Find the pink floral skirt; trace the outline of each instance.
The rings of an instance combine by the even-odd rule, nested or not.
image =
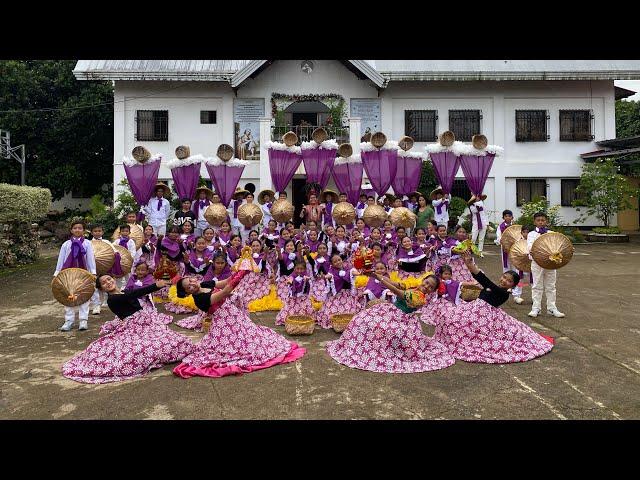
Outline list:
[[[97,384],[120,381],[142,376],[152,369],[159,368],[165,364],[179,361],[194,351],[195,346],[189,338],[170,329],[159,322],[157,315],[148,310],[140,310],[113,327],[110,331],[93,342],[83,351],[65,363],[62,368],[62,372],[65,377],[79,382]]]
[[[326,300],[329,290],[326,283],[326,280],[322,279],[312,279],[310,287],[310,296],[314,297],[316,301],[324,302]]]
[[[202,330],[202,325],[203,321],[207,314],[199,310],[198,312],[193,315],[181,319],[176,321],[175,324],[180,327],[186,329],[200,331]]]
[[[469,271],[465,264],[463,259],[459,257],[459,258],[450,259],[448,262],[452,269],[452,279],[461,282],[476,282],[472,275]]]
[[[430,325],[435,326],[440,314],[440,309],[446,300],[437,296],[437,293],[428,294],[425,305],[415,312],[423,323]]]
[[[295,297],[291,296],[285,299],[283,308],[277,313],[275,324],[279,326],[284,325],[287,317],[291,315],[305,315],[314,318],[316,317],[316,312],[310,300],[308,295],[303,295],[305,296]]]
[[[261,298],[265,296],[269,295],[271,283],[267,275],[251,272],[244,276],[233,292],[231,301],[241,308],[246,309],[250,302]]]
[[[423,334],[417,316],[406,314],[390,303],[381,303],[360,312],[353,318],[339,339],[328,343],[327,352],[336,361],[352,368],[384,373],[415,373],[443,369],[455,363],[455,359],[443,345]]]
[[[548,353],[553,348],[553,344],[528,326],[512,317],[501,309],[492,306],[483,300],[478,299],[471,302],[464,302],[457,306],[450,302],[443,303],[439,311],[434,338],[447,347],[450,352],[455,358],[469,362],[490,363],[505,363],[524,362]]]
[[[149,312],[152,315],[156,322],[162,325],[167,325],[173,323],[173,316],[159,312],[156,307],[149,299],[145,297],[144,300],[140,302],[144,310]],[[101,327],[99,335],[104,335],[109,333],[124,322],[117,316],[115,316],[113,320],[105,322]]]
[[[172,371],[183,379],[195,376],[216,377],[246,373],[280,364],[292,362],[302,357],[305,353],[305,349],[290,341],[269,328],[254,324],[246,313],[227,300],[212,315],[212,322],[209,331],[196,346],[194,352],[183,358],[182,363]]]
[[[327,329],[331,327],[330,317],[333,315],[342,314],[355,314],[362,309],[362,304],[356,295],[351,293],[350,290],[342,290],[334,296],[330,295],[316,314],[316,323],[323,328]]]

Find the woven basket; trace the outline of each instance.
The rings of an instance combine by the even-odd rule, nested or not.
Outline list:
[[[379,304],[387,302],[383,299],[376,299],[368,301],[365,308],[368,309],[369,309]]]
[[[399,140],[398,144],[401,149],[405,151],[409,150],[413,147],[414,143],[414,139],[408,136],[404,136]]]
[[[417,217],[412,211],[405,207],[399,207],[393,209],[390,215],[390,219],[393,225],[397,227],[411,228],[415,226]]]
[[[483,134],[479,134],[477,135],[473,135],[472,139],[472,143],[473,147],[479,150],[481,150],[487,147],[488,143],[486,136],[482,135]]]
[[[204,213],[205,218],[209,224],[215,227],[218,227],[226,220],[228,213],[227,211],[221,203],[214,204],[210,204],[206,209]]]
[[[311,136],[314,141],[319,144],[323,142],[329,138],[329,136],[327,132],[324,128],[320,127],[318,128],[317,128],[313,131]]]
[[[548,232],[538,237],[533,243],[531,247],[530,253],[534,261],[540,266],[545,269],[558,269],[568,264],[572,257],[575,250],[569,238],[562,234],[557,232]]]
[[[387,139],[386,135],[384,133],[380,132],[375,132],[371,137],[371,142],[373,146],[377,148],[381,148],[386,143]]]
[[[141,163],[145,163],[147,161],[151,158],[151,154],[145,147],[141,146],[138,146],[133,148],[132,153],[133,158],[137,161]]]
[[[285,133],[282,138],[284,144],[288,147],[290,147],[294,145],[298,142],[298,137],[294,132],[290,131],[286,133]]]
[[[500,243],[504,252],[509,252],[512,245],[516,242],[522,238],[521,230],[523,226],[514,224],[510,226],[505,229],[501,236]]]
[[[190,151],[190,147],[182,145],[178,146],[175,150],[175,154],[178,159],[185,159],[189,157],[190,157],[191,153]]]
[[[218,148],[216,154],[217,157],[226,162],[233,158],[234,152],[234,148],[227,144],[221,144]]]
[[[340,157],[348,158],[349,157],[353,154],[353,150],[352,146],[348,143],[344,143],[340,145],[338,149],[338,153]]]
[[[284,199],[278,199],[272,204],[271,213],[272,217],[279,223],[284,223],[291,220],[293,217],[295,210],[294,206],[288,200]]]
[[[202,320],[202,330],[204,333],[208,333],[210,329],[212,320],[211,317],[207,316]]]
[[[98,276],[104,275],[106,273],[112,268],[115,260],[115,252],[111,245],[101,240],[91,240],[96,266],[96,271]]]
[[[350,203],[346,202],[340,202],[333,207],[332,214],[334,219],[338,225],[344,225],[351,224],[355,220],[356,214],[355,208]]]
[[[275,195],[274,191],[270,189],[265,189],[260,192],[257,198],[259,204],[263,205],[266,203],[264,199],[264,195],[269,194],[272,199]]]
[[[513,243],[510,248],[508,252],[509,259],[511,263],[515,269],[524,272],[531,272],[531,260],[529,256],[527,241],[524,239],[520,239]]]
[[[388,218],[388,215],[383,206],[377,205],[370,205],[365,208],[363,215],[363,219],[366,225],[373,227],[381,227]]]
[[[136,249],[140,249],[144,242],[144,232],[143,228],[139,225],[135,224],[128,224],[130,228],[130,238],[134,240]],[[118,227],[114,232],[112,237],[115,241],[120,238],[120,228]]]
[[[463,285],[461,289],[461,299],[468,302],[471,301],[476,300],[479,296],[482,290],[482,287]]]
[[[243,226],[248,227],[252,227],[260,223],[262,219],[263,215],[262,209],[257,205],[252,203],[248,204],[241,205],[238,210],[238,219]]]
[[[68,268],[63,270],[52,280],[51,287],[54,298],[63,305],[70,307],[78,306],[88,301],[92,296],[95,290],[95,285],[96,277],[86,270],[79,268]]]
[[[441,134],[440,135],[438,140],[439,140],[440,145],[447,147],[452,146],[455,141],[455,136],[453,132],[451,131],[446,131]]]
[[[120,259],[121,259],[120,263],[123,274],[118,276],[114,275],[116,278],[120,278],[130,273],[133,265],[133,258],[130,253],[128,249],[119,245],[114,245],[114,247],[119,254],[120,252]]]
[[[310,335],[314,332],[315,323],[312,317],[308,316],[298,315],[290,315],[285,320],[285,332],[290,335]]]
[[[330,320],[332,325],[333,330],[338,333],[340,333],[344,331],[354,316],[353,314],[338,314],[330,316]]]

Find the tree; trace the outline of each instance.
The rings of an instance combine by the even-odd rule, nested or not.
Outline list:
[[[76,62],[72,60],[58,61],[0,61],[0,128],[11,132],[12,144],[25,144],[26,157],[26,184],[49,188],[55,200],[74,189],[88,196],[101,192],[101,187],[112,182],[113,146],[113,88],[110,82],[77,81],[72,72]],[[17,183],[20,178],[19,163],[4,161],[0,170],[0,182]]]
[[[616,122],[616,138],[622,138],[640,135],[640,102],[636,101],[620,100],[615,102]],[[640,176],[640,156],[639,154],[624,155],[625,161],[634,160],[639,162],[630,164],[623,166],[623,173],[633,176]]]
[[[640,194],[640,190],[633,187],[623,175],[618,174],[618,167],[612,158],[604,158],[591,164],[587,163],[582,166],[583,171],[576,192],[584,197],[580,200],[572,202],[578,211],[585,206],[586,212],[581,215],[578,221],[584,222],[588,216],[594,215],[603,222],[607,229],[610,225],[611,217],[621,210],[633,208],[629,198]]]

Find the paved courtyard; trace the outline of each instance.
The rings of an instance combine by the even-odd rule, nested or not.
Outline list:
[[[136,380],[98,386],[77,383],[61,377],[61,365],[97,337],[101,325],[114,317],[107,308],[100,316],[90,316],[89,331],[58,332],[63,319],[63,308],[52,298],[49,286],[57,252],[46,251],[38,263],[0,277],[0,419],[640,419],[640,243],[617,245],[578,245],[573,262],[558,272],[558,306],[567,315],[563,320],[544,315],[532,320],[527,315],[530,308],[530,289],[525,289],[525,305],[505,304],[506,311],[544,334],[555,337],[556,345],[550,354],[527,363],[503,365],[468,364],[460,361],[445,370],[414,374],[381,374],[351,369],[338,364],[325,353],[325,343],[339,337],[332,331],[317,331],[310,337],[296,337],[307,350],[307,354],[299,361],[240,376],[211,379],[206,378],[180,379],[172,374],[172,364]],[[491,245],[480,265],[493,279],[501,272],[498,247]],[[274,314],[254,315],[255,322],[273,327]],[[432,327],[423,326],[426,334],[433,334]],[[202,334],[187,332],[196,341]]]

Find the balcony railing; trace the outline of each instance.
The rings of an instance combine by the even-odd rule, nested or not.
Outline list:
[[[283,125],[271,126],[271,141],[281,141],[283,135],[289,131],[293,131],[298,137],[298,141],[297,145],[299,145],[303,142],[312,140],[312,132],[320,126],[307,125],[303,126]],[[350,139],[349,134],[349,126],[329,126],[325,125],[321,127],[327,131],[330,139],[335,139],[338,144],[349,143]]]

